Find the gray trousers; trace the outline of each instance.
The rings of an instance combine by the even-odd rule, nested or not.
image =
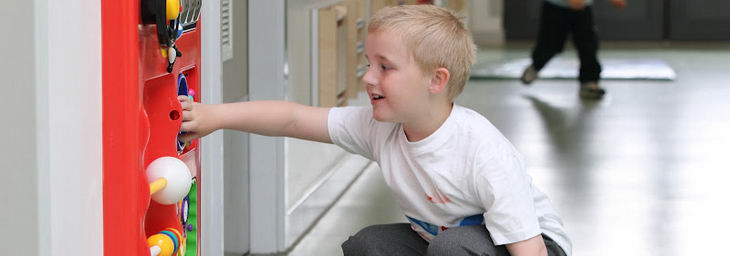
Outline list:
[[[454,227],[440,233],[429,243],[422,238],[406,223],[397,223],[395,224],[373,225],[363,229],[343,243],[341,247],[345,256],[404,256],[419,255],[438,256],[442,255],[457,256],[510,256],[505,246],[495,246],[485,226],[481,225]],[[559,245],[547,236],[543,235],[549,256],[562,256],[566,255]]]

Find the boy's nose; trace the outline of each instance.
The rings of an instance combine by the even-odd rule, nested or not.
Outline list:
[[[369,69],[368,69],[363,76],[362,79],[366,86],[375,86],[377,83],[377,79],[374,78],[373,72]]]

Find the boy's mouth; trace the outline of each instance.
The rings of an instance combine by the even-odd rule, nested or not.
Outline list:
[[[373,94],[372,96],[371,94],[371,100],[377,100],[384,99],[384,96],[380,95]]]

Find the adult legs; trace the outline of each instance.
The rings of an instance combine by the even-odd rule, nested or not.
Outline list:
[[[565,41],[570,30],[570,22],[571,10],[561,7],[555,5],[547,2],[543,2],[541,10],[540,22],[537,41],[532,53],[532,65],[537,72],[542,69],[552,57],[563,51]]]
[[[589,82],[598,82],[600,78],[601,68],[597,54],[599,47],[599,39],[596,32],[593,15],[592,7],[587,7],[582,11],[577,12],[576,20],[572,27],[573,42],[577,50],[580,61],[579,80],[582,85]]]

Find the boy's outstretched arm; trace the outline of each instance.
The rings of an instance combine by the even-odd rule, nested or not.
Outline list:
[[[510,244],[506,244],[507,249],[512,256],[547,256],[547,249],[541,235],[536,236],[526,240]]]
[[[178,97],[183,109],[183,122],[180,130],[187,133],[180,138],[186,141],[201,137],[219,129],[233,129],[268,136],[283,136],[328,143],[332,143],[327,128],[327,121],[329,108],[314,107],[283,101],[257,101],[222,104],[202,104],[191,101],[186,95]]]

